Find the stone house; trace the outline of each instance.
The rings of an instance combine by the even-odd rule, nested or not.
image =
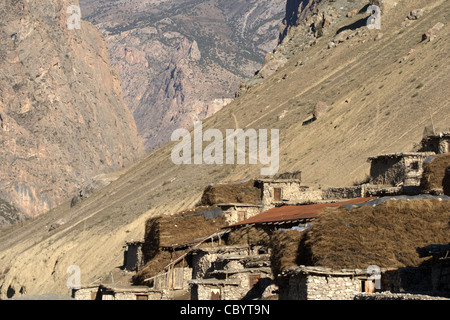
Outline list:
[[[279,290],[279,300],[352,300],[354,296],[362,292],[375,292],[375,280],[368,280],[370,276],[367,270],[353,269],[332,270],[334,269],[312,266],[299,266],[290,268],[282,273],[278,278]]]
[[[421,142],[421,147],[419,151],[424,152],[433,152],[437,154],[449,153],[450,151],[450,132],[444,132],[442,133],[428,136],[424,138]]]
[[[354,199],[363,197],[372,196],[371,192],[366,185],[342,187],[316,188],[302,185],[300,179],[289,178],[279,179],[262,179],[256,180],[256,185],[261,189],[262,199],[262,208],[261,213],[275,207],[301,205],[337,201],[345,199]]]
[[[287,241],[300,243],[296,254],[288,260],[288,253],[284,253],[284,261],[276,274],[281,300],[297,299],[302,300],[354,300],[356,295],[378,292],[425,294],[436,296],[449,296],[450,262],[450,244],[428,244],[433,242],[444,243],[448,242],[448,230],[442,227],[447,225],[450,201],[443,196],[434,196],[424,195],[413,197],[387,197],[356,205],[347,206],[329,211],[313,223],[313,229],[299,239],[294,236],[282,238]],[[281,251],[284,246],[277,245],[277,251]],[[276,262],[272,259],[274,267]],[[391,228],[386,225],[395,226]]]
[[[213,299],[224,300],[235,300],[265,298],[272,296],[277,288],[273,274],[270,258],[272,253],[267,241],[271,233],[279,228],[299,228],[306,225],[315,219],[322,209],[345,204],[358,204],[364,202],[372,198],[360,198],[347,201],[296,206],[284,206],[272,208],[264,212],[226,227],[230,232],[227,240],[234,234],[244,239],[237,245],[210,247],[197,247],[190,254],[189,264],[192,268],[192,279],[189,283],[192,300],[209,300]]]
[[[450,264],[447,259],[433,265],[429,266],[394,268],[379,268],[375,266],[365,269],[334,269],[317,266],[300,266],[292,267],[282,272],[278,277],[277,282],[279,286],[279,300],[353,300],[362,294],[385,293],[396,293],[423,294],[449,296],[448,273]]]
[[[373,268],[361,269],[334,269],[316,266],[296,266],[288,269],[279,276],[278,280],[280,296],[280,300],[354,300],[357,295],[364,294],[369,294],[381,292],[431,292],[432,288],[429,286],[430,280],[430,268],[418,267],[394,268],[390,269],[373,266]]]
[[[191,296],[191,300],[243,300],[259,298],[271,295],[275,287],[269,260],[270,256],[267,251],[257,247],[250,248],[249,246],[220,246],[222,247],[199,248],[192,252],[193,279],[189,281]]]
[[[379,185],[398,186],[402,185],[406,187],[415,187],[420,186],[420,182],[423,172],[423,163],[426,158],[435,154],[434,152],[413,152],[409,153],[401,153],[385,154],[367,159],[371,162],[370,175],[370,185]]]
[[[301,184],[301,179],[293,178],[280,178],[276,179],[260,179],[256,180],[256,184],[261,190],[261,195],[262,211],[265,211],[276,206],[297,203],[295,204],[314,202],[322,200],[322,190],[310,188]]]

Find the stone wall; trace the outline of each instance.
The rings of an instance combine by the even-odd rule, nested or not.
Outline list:
[[[363,280],[349,276],[330,276],[306,274],[298,274],[298,275],[290,277],[287,283],[284,287],[280,286],[280,300],[352,300],[357,293],[361,292],[362,284]]]
[[[193,280],[189,281],[191,288],[191,300],[209,300],[213,299],[228,300],[238,300],[259,298],[264,295],[270,295],[272,291],[270,288],[275,284],[270,266],[269,254],[259,254],[257,247],[255,251],[251,251],[248,247],[228,246],[223,247],[209,248],[198,248],[192,256]]]
[[[298,200],[301,190],[299,183],[278,181],[274,181],[272,182],[263,182],[262,191],[263,205],[267,206],[275,202],[282,202],[283,200],[287,201],[294,200]],[[280,199],[276,199],[275,189],[281,189]]]
[[[423,162],[429,153],[421,155],[406,157],[403,160],[404,166],[406,169],[404,184],[406,186],[420,186],[420,182],[423,172]]]
[[[388,155],[383,155],[378,157],[370,158],[371,163],[370,176],[370,184],[375,185],[385,185],[396,186],[400,185],[409,186],[419,186],[423,171],[423,162],[426,157],[435,154],[432,152],[425,153],[396,154]]]
[[[75,290],[72,291],[72,298],[74,298],[76,300],[94,300],[95,296],[96,296],[99,289],[98,285],[94,287],[90,287],[82,288]]]
[[[261,213],[281,204],[286,205],[293,205],[310,204],[336,200],[352,199],[364,197],[396,195],[410,193],[415,194],[420,183],[420,179],[423,171],[422,164],[423,158],[419,163],[419,170],[404,170],[405,166],[411,167],[416,158],[412,158],[405,161],[401,161],[394,165],[394,161],[382,165],[378,165],[370,184],[366,184],[355,186],[320,188],[312,188],[296,185],[292,183],[267,183],[263,190],[263,207]],[[282,192],[282,201],[274,201],[274,188],[281,188]],[[401,180],[406,184],[402,186],[392,186],[396,184],[401,184]]]
[[[371,294],[363,293],[357,294],[353,300],[450,300],[449,298],[432,296],[428,295],[414,294],[405,293],[401,294],[399,293],[384,292],[376,293]]]
[[[441,139],[439,143],[438,153],[442,154],[443,153],[449,153],[450,151],[450,136],[446,136],[446,137]]]
[[[248,270],[235,273],[226,280],[220,280],[211,278],[207,279],[200,279],[191,281],[191,300],[211,300],[215,294],[216,299],[225,300],[244,300],[257,298],[268,296],[270,296],[272,290],[265,290],[268,289],[274,288],[274,281],[269,270],[261,270],[263,269],[251,271]],[[259,282],[255,283],[251,278],[256,276],[259,277]]]
[[[321,267],[307,266],[292,267],[282,273],[277,279],[280,291],[279,296],[280,300],[338,300],[371,299],[370,295],[385,292],[399,294],[404,294],[408,293],[407,297],[393,296],[392,299],[409,299],[411,295],[425,294],[431,296],[449,297],[448,274],[450,263],[448,259],[443,259],[430,266],[395,268],[389,269],[383,268],[379,269],[379,287],[370,289],[367,280],[371,275],[375,276],[376,274],[368,270],[354,269],[344,269],[340,270]],[[371,290],[370,294],[364,293]]]
[[[351,187],[331,187],[323,190],[323,199],[347,199],[364,197],[365,196],[364,187],[362,186],[353,186]]]
[[[401,183],[404,179],[405,173],[405,169],[402,163],[399,159],[395,158],[383,158],[379,159],[373,160],[372,161],[370,172],[370,184],[375,185],[390,185],[395,186]]]
[[[371,175],[370,184],[342,187],[316,188],[303,186],[297,181],[284,180],[261,181],[262,199],[262,206],[259,212],[264,212],[279,205],[295,205],[319,203],[334,200],[352,199],[364,197],[395,195],[406,193],[414,193],[418,192],[413,188],[418,188],[423,171],[423,160],[433,153],[424,153],[406,157],[384,157],[373,160],[373,164],[371,170]],[[229,210],[230,220],[235,220],[237,213],[231,209]],[[280,200],[276,200],[275,193],[276,188],[281,189]],[[236,208],[236,211],[245,209]],[[413,168],[417,165],[417,169]]]
[[[218,255],[227,254],[248,255],[248,246],[222,246],[224,247],[201,248],[193,251],[191,255],[192,259],[192,279],[199,279],[204,278],[207,273],[212,270],[214,264],[217,260]]]
[[[122,292],[118,292],[114,293],[114,300],[138,300],[138,296],[147,297],[147,300],[162,300],[162,293],[157,291],[153,292],[141,293],[129,292],[126,291]]]
[[[423,152],[434,152],[438,154],[441,154],[450,152],[450,133],[441,133],[441,134],[424,138],[421,143],[421,146],[420,151]]]
[[[143,242],[129,242],[127,243],[126,244],[126,250],[124,253],[124,263],[126,270],[131,271],[137,271],[144,263],[142,249]]]
[[[138,296],[141,297],[145,297],[149,300],[163,300],[164,296],[164,292],[162,291],[147,289],[149,288],[132,287],[125,289],[103,288],[101,285],[99,286],[84,287],[79,289],[73,290],[72,297],[76,300],[97,300],[95,299],[104,300],[138,300]]]
[[[434,152],[438,154],[441,154],[450,152],[449,143],[450,145],[450,137],[442,138],[437,137],[437,138],[430,140],[430,143],[429,150]]]
[[[223,211],[224,216],[228,225],[234,224],[250,218],[260,213],[261,213],[262,207],[260,206],[255,206],[236,204],[235,205],[231,204],[222,204],[218,206],[220,206]]]
[[[213,280],[209,281],[193,281],[191,285],[191,300],[239,300],[236,289],[238,290],[240,283],[237,281],[220,281]]]
[[[300,181],[294,180],[275,180],[271,181],[261,181],[263,211],[269,210],[269,209],[274,207],[276,204],[293,202],[302,203],[314,202],[322,200],[322,190],[318,189],[311,189],[307,187],[301,185]],[[276,189],[281,189],[280,198],[277,200]]]
[[[403,194],[403,188],[401,187],[380,186],[373,185],[364,185],[363,188],[365,197],[378,196],[388,196],[399,195]]]

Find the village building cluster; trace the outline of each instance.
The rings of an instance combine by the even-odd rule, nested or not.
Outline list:
[[[253,299],[312,300],[330,299],[334,300],[373,299],[373,295],[388,293],[384,299],[408,299],[414,294],[433,293],[442,296],[450,297],[450,244],[443,243],[416,249],[419,257],[432,257],[430,264],[422,268],[378,268],[371,266],[364,268],[332,268],[315,265],[299,264],[280,270],[273,249],[273,235],[287,230],[300,234],[308,230],[317,220],[322,210],[339,207],[356,208],[369,204],[373,206],[388,199],[408,196],[416,199],[422,197],[450,201],[442,186],[425,190],[423,186],[424,167],[439,155],[448,155],[450,151],[450,132],[423,138],[419,152],[387,154],[369,158],[371,165],[369,182],[356,186],[324,188],[318,189],[302,185],[301,172],[287,173],[268,179],[257,179],[207,186],[202,199],[202,206],[173,216],[163,216],[149,220],[146,225],[145,240],[126,242],[123,271],[135,274],[139,284],[123,287],[112,284],[91,285],[73,290],[73,298],[78,299],[127,300],[154,300],[177,299],[204,300],[249,300]],[[160,265],[150,263],[155,260],[161,260]]]

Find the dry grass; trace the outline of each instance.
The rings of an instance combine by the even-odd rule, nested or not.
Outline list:
[[[204,215],[197,215],[195,216],[188,216],[166,217],[157,218],[148,220],[146,224],[145,241],[143,248],[144,257],[147,261],[153,258],[153,253],[158,251],[160,247],[172,247],[190,243],[211,235],[219,231],[227,225],[224,216],[209,220],[205,220]]]
[[[450,200],[426,199],[419,200],[389,200],[375,207],[366,206],[348,211],[344,207],[324,209],[319,219],[307,233],[307,238],[305,242],[305,251],[299,258],[299,264],[310,264],[334,268],[366,268],[370,265],[377,265],[381,267],[394,267],[417,266],[425,261],[417,255],[416,248],[434,244],[446,244],[450,242]]]
[[[446,169],[450,166],[450,153],[445,154],[440,154],[433,156],[434,160],[430,162],[424,164],[424,170],[423,175],[421,181],[421,187],[425,192],[429,191],[433,189],[442,189],[443,187],[444,178],[446,173]]]
[[[259,188],[255,187],[255,180],[243,181],[245,182],[228,183],[208,185],[205,189],[201,200],[201,204],[209,206],[222,203],[237,203],[258,204],[261,200],[261,192]]]
[[[305,232],[300,232],[293,230],[287,230],[285,231],[277,231],[272,235],[270,243],[270,248],[272,249],[271,260],[272,273],[276,276],[288,268],[294,266],[298,266],[299,255],[303,242]]]
[[[164,272],[164,268],[170,263],[173,257],[173,253],[166,251],[157,251],[153,257],[145,266],[141,268],[133,278],[133,283],[137,285],[151,285],[153,281],[144,281],[153,277],[157,275],[161,272]],[[184,252],[178,252],[179,256]]]
[[[235,229],[228,235],[227,240],[227,245],[262,245],[267,246],[269,245],[272,232],[270,228],[254,226],[252,227],[246,227]]]

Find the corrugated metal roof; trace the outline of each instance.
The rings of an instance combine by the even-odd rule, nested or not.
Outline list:
[[[328,203],[324,203],[308,205],[301,205],[289,206],[275,207],[253,217],[229,226],[229,227],[233,227],[252,224],[259,224],[275,222],[284,222],[305,219],[311,219],[316,218],[323,209],[329,207],[338,207],[347,204],[360,204],[375,198],[376,197],[367,197],[365,198],[359,198],[346,201]]]

